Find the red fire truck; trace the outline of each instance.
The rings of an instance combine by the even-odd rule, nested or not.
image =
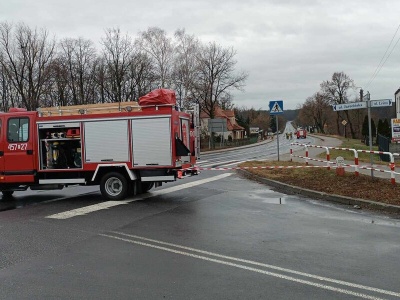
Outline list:
[[[307,136],[306,130],[304,129],[300,129],[302,128],[298,129],[297,128],[296,136],[297,134],[297,139],[304,138],[304,140]]]
[[[182,112],[176,106],[175,92],[167,89],[158,89],[140,98],[138,102],[127,102],[91,105],[42,108],[37,111],[29,111],[19,108],[11,108],[8,113],[0,113],[0,189],[4,196],[11,196],[14,191],[27,190],[60,189],[69,185],[99,185],[103,197],[112,200],[121,200],[127,196],[145,192],[166,182],[175,181],[179,170],[183,170],[193,167],[199,155],[199,112],[197,106],[192,112]]]

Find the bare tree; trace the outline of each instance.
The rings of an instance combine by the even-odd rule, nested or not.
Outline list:
[[[187,35],[184,29],[180,29],[175,32],[175,37],[177,41],[177,44],[175,48],[176,54],[173,72],[173,84],[176,90],[180,101],[179,106],[186,108],[190,108],[192,105],[191,101],[193,100],[192,89],[196,77],[197,63],[198,63],[196,57],[198,54],[200,47],[199,40],[192,35]]]
[[[151,91],[152,87],[156,81],[156,76],[151,59],[146,53],[140,52],[136,52],[133,56],[131,65],[129,70],[130,90],[129,94],[131,99],[135,100]]]
[[[208,45],[203,47],[197,57],[198,63],[198,67],[196,71],[197,78],[194,84],[195,97],[198,99],[203,111],[206,112],[213,120],[216,106],[221,105],[221,100],[229,98],[229,93],[231,89],[243,90],[242,89],[248,76],[246,72],[235,73],[236,60],[234,58],[236,54],[233,48],[223,48],[215,43],[211,43]]]
[[[315,125],[317,127],[318,131],[324,133],[324,126],[332,113],[332,109],[329,104],[329,100],[326,98],[324,94],[318,92],[311,97],[307,98],[306,102],[301,106],[299,114],[299,118],[302,123]]]
[[[348,93],[347,95],[349,89],[354,89],[354,83],[352,79],[347,75],[343,72],[336,72],[332,75],[332,79],[321,83],[321,88],[323,92],[329,100],[331,105],[347,103],[348,101]],[[349,113],[348,110],[343,111],[345,115],[351,131],[352,138],[355,138],[355,133],[353,127],[352,121],[349,117]],[[343,118],[340,113],[340,111],[337,111],[336,125],[338,133],[340,133],[340,119]]]
[[[46,106],[64,106],[72,104],[71,99],[73,99],[70,87],[70,83],[69,72],[65,62],[62,57],[59,56],[55,58],[50,66],[51,74],[51,78],[52,78],[50,87],[47,91],[48,98],[50,99],[51,103],[46,104]]]
[[[152,59],[154,63],[155,72],[158,76],[160,88],[169,87],[171,84],[171,75],[173,66],[174,52],[174,48],[172,44],[172,40],[168,38],[165,31],[157,27],[149,27],[148,30],[140,33],[140,37],[136,41],[141,50],[148,54]]]
[[[21,99],[21,104],[29,110],[33,110],[39,107],[41,98],[45,84],[47,83],[50,77],[50,73],[48,67],[52,60],[55,46],[55,40],[50,40],[47,31],[32,29],[22,23],[16,26],[14,33],[13,26],[7,23],[0,23],[0,52],[2,53],[0,62],[18,93]]]
[[[120,102],[126,100],[125,88],[127,81],[127,75],[132,62],[133,45],[129,36],[128,35],[122,36],[119,28],[115,29],[107,29],[105,38],[102,39],[103,51],[103,55],[108,76],[105,77],[111,81],[111,91],[107,91],[112,97],[112,102]],[[102,88],[108,88],[105,84]]]
[[[261,129],[265,132],[267,132],[269,127],[270,121],[270,116],[268,112],[259,110],[256,115],[251,121],[250,119],[250,126],[253,127],[257,127]]]
[[[68,86],[72,95],[72,103],[76,105],[86,103],[93,102],[93,90],[92,90],[94,79],[93,69],[96,61],[96,51],[91,41],[83,38],[73,39],[68,38],[61,41],[60,44],[60,61],[64,66],[68,73]]]
[[[13,107],[15,103],[16,98],[13,94],[15,91],[12,84],[11,80],[6,71],[2,65],[0,65],[0,88],[1,110],[4,111],[8,111],[9,107]]]

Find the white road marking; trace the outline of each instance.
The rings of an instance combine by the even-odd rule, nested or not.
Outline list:
[[[157,191],[152,192],[151,194],[154,195],[160,195],[173,192],[184,189],[189,188],[206,183],[214,181],[228,177],[232,175],[234,173],[225,173],[219,175],[191,182],[171,187]]]
[[[109,201],[96,204],[76,209],[71,210],[56,214],[51,215],[46,217],[46,218],[59,219],[66,219],[77,216],[84,215],[85,215],[92,212],[105,209],[116,206],[124,204],[127,204],[132,201],[127,200],[129,201]]]
[[[134,198],[129,200],[119,201],[108,201],[84,207],[63,212],[47,216],[45,218],[56,219],[66,219],[71,218],[76,216],[85,215],[89,213],[109,208],[120,205],[127,204],[131,202],[169,193],[192,187],[224,178],[229,176],[234,173],[225,173],[219,175],[204,179],[175,186],[146,194]]]
[[[278,278],[323,289],[367,299],[379,300],[384,298],[378,298],[378,297],[349,290],[306,280],[294,277],[260,269],[240,264],[222,260],[199,255],[174,249],[147,243],[139,241],[106,234],[98,234],[101,236],[123,241],[130,243],[148,247],[173,253],[194,258],[230,266]],[[243,260],[227,257],[209,252],[181,246],[175,245],[172,247],[180,248],[215,256],[227,259],[246,262],[246,260]],[[380,292],[389,295],[400,296],[398,293],[367,287],[366,288],[375,292]],[[353,285],[352,287],[365,287],[357,284],[347,283]],[[167,243],[156,241],[155,243],[169,245]],[[315,275],[299,272],[300,273],[315,276]],[[338,280],[334,283],[342,282]]]
[[[299,275],[305,277],[316,279],[320,281],[324,281],[347,286],[354,288],[362,289],[374,292],[393,296],[400,297],[400,293],[366,286],[340,280],[332,279],[332,278],[315,275],[308,273],[293,270],[272,265],[244,259],[228,256],[223,255],[216,253],[198,249],[166,242],[161,241],[134,235],[127,234],[122,232],[112,231],[112,233],[128,237],[158,244],[163,245],[171,246],[176,248],[183,249],[207,255],[235,261],[254,265],[263,267],[268,268],[279,271]]]
[[[199,160],[201,161],[197,161],[196,164],[196,165],[200,165],[200,164],[208,162],[208,160]]]
[[[231,163],[234,161],[230,160],[228,161],[216,161],[212,163],[203,165],[200,166],[203,167],[209,167],[215,165],[219,165],[217,166],[224,165],[226,163]]]
[[[226,164],[219,167],[225,167],[233,165],[237,165],[246,161],[237,161],[229,164]]]

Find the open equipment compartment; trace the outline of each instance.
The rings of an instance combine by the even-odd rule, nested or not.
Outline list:
[[[82,169],[81,136],[81,127],[80,122],[75,122],[73,123],[44,123],[38,124],[38,128],[40,161],[40,170],[55,170]]]

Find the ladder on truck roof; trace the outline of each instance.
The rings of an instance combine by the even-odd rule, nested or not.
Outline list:
[[[113,113],[122,112],[141,111],[142,109],[137,102],[131,101],[125,102],[103,103],[80,105],[62,106],[52,107],[48,107],[38,108],[37,110],[40,117],[47,116],[66,116],[75,115],[92,114]]]

